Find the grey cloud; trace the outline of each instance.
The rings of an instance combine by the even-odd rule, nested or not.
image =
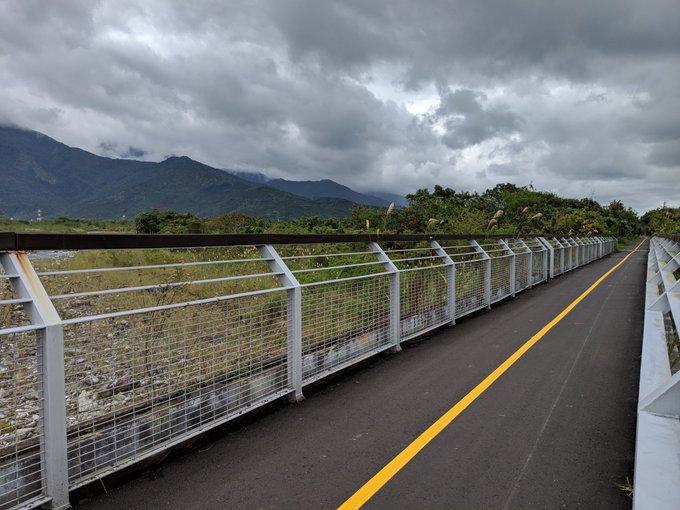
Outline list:
[[[441,139],[447,146],[453,149],[460,149],[477,144],[500,135],[505,135],[515,133],[521,130],[522,119],[505,107],[496,106],[485,109],[481,102],[483,95],[467,89],[460,89],[453,92],[446,91],[442,92],[440,105],[436,112],[436,116],[444,121],[446,133]]]
[[[492,164],[488,166],[487,172],[492,175],[502,177],[516,177],[520,175],[519,169],[513,165],[507,164]]]
[[[677,141],[655,144],[649,156],[647,161],[654,166],[661,167],[676,168],[680,169],[680,143]]]
[[[584,193],[607,199],[617,192],[638,208],[654,207],[662,195],[679,196],[677,143],[680,137],[680,16],[676,0],[581,0],[558,2],[486,0],[481,2],[388,0],[211,2],[99,0],[64,1],[6,0],[0,3],[0,120],[43,131],[64,142],[98,152],[160,160],[165,154],[185,154],[215,166],[266,171],[271,175],[302,179],[331,178],[361,189],[380,189],[403,193],[438,184],[476,191],[495,184],[501,178],[573,194]],[[432,102],[427,113],[409,113],[410,99],[429,95]],[[382,97],[380,87],[394,90]]]

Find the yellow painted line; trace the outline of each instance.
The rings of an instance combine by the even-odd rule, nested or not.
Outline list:
[[[619,262],[604,274],[537,333],[518,349],[472,390],[436,421],[340,506],[338,510],[359,509],[372,497],[428,444],[436,437],[534,345],[540,340],[603,281],[625,262],[632,254],[636,252],[646,239],[644,239],[639,245]]]

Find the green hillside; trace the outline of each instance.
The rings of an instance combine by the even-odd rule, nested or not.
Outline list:
[[[264,185],[253,183],[184,157],[172,157],[159,163],[101,157],[79,149],[69,147],[40,133],[9,127],[0,127],[0,211],[2,215],[23,218],[34,218],[39,208],[45,218],[64,216],[79,218],[112,218],[129,217],[151,209],[165,209],[191,213],[197,216],[212,216],[234,211],[265,218],[278,219],[292,219],[304,216],[345,217],[351,214],[353,202],[337,198],[305,198]]]

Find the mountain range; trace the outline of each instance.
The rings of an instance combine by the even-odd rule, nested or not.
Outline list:
[[[153,209],[168,209],[180,212],[190,212],[198,216],[210,216],[234,212],[270,219],[294,219],[304,216],[337,217],[348,216],[356,204],[385,207],[390,202],[384,198],[359,193],[331,180],[301,182],[267,178],[263,175],[224,171],[185,157],[171,157],[161,162],[152,162],[102,157],[77,148],[70,147],[38,132],[0,125],[0,215],[34,219],[39,208],[44,217],[107,218],[131,217],[141,212]]]

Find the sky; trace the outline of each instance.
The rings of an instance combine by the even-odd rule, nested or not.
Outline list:
[[[640,212],[666,204],[680,206],[680,2],[676,0],[571,0],[567,2],[527,0],[428,1],[388,0],[237,0],[51,1],[37,0],[0,0],[0,122],[40,131],[60,141],[105,156],[159,161],[171,155],[185,155],[218,168],[263,172],[269,176],[300,180],[332,179],[361,191],[375,190],[403,194],[437,185],[477,192],[507,181],[571,197],[589,197],[606,204],[617,198]]]

